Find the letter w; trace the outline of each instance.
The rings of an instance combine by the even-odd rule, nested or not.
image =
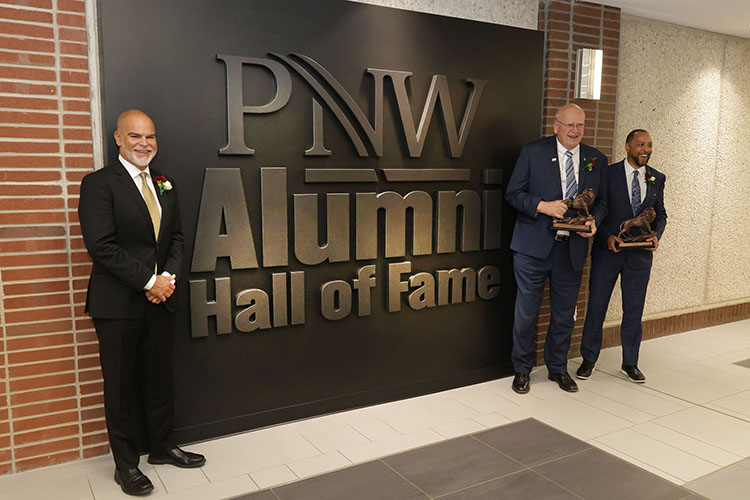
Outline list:
[[[451,99],[446,76],[442,75],[434,75],[431,82],[422,115],[417,129],[415,129],[414,121],[406,88],[406,81],[412,74],[411,72],[368,68],[368,72],[376,76],[376,81],[384,76],[389,76],[393,84],[405,136],[411,158],[421,156],[427,132],[438,100],[440,100],[440,107],[449,144],[451,158],[460,158],[471,126],[476,113],[481,95],[487,81],[470,79],[464,81],[472,87],[461,124],[460,130],[457,132]]]

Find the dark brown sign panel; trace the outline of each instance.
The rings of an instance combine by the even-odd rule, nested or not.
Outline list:
[[[187,243],[175,353],[178,436],[183,440],[199,439],[308,416],[448,388],[510,374],[510,332],[515,288],[509,246],[514,214],[502,203],[503,189],[522,144],[537,138],[540,125],[543,36],[540,32],[334,0],[158,1],[136,0],[100,3],[106,133],[111,135],[119,111],[139,107],[155,119],[160,149],[153,166],[173,177],[179,188]],[[117,161],[113,140],[109,150],[110,161]]]

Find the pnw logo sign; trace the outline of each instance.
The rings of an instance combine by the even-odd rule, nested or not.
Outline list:
[[[494,265],[440,269],[415,269],[411,260],[383,263],[384,271],[371,262],[377,260],[500,249],[501,240],[502,170],[485,168],[482,184],[495,188],[436,191],[414,190],[404,195],[394,190],[354,192],[290,193],[286,167],[260,167],[260,213],[250,212],[240,168],[206,168],[191,265],[191,273],[216,273],[218,259],[229,259],[230,271],[278,268],[271,275],[271,289],[251,288],[232,293],[232,276],[190,280],[192,337],[209,336],[209,318],[214,316],[217,335],[305,324],[309,301],[306,271],[287,271],[292,257],[307,267],[360,260],[356,274],[320,284],[320,313],[326,320],[337,321],[356,313],[360,317],[371,316],[373,304],[386,304],[389,312],[399,312],[404,304],[413,311],[499,297],[501,271]],[[246,130],[246,116],[273,113],[288,105],[292,92],[292,71],[298,75],[312,88],[312,146],[304,152],[307,157],[331,155],[324,142],[323,105],[331,111],[360,157],[383,157],[383,121],[386,80],[390,80],[409,158],[421,157],[430,123],[439,107],[451,158],[461,158],[487,80],[466,79],[465,108],[458,127],[447,78],[433,74],[418,124],[415,123],[407,88],[412,72],[371,68],[364,72],[373,79],[371,122],[349,92],[327,69],[309,56],[270,54],[271,58],[216,55],[226,67],[227,123],[228,143],[218,151],[222,155],[253,155],[262,145],[252,144],[252,130]],[[380,168],[387,185],[402,183],[467,182],[471,176],[470,168]],[[304,168],[304,184],[379,183],[375,168]],[[243,103],[243,66],[259,66],[271,72],[276,91],[266,104],[248,106]],[[260,244],[256,247],[251,221],[260,218]],[[385,231],[379,231],[380,216],[385,224]],[[385,300],[375,300],[378,290]]]
[[[304,152],[308,156],[323,156],[332,154],[324,145],[322,101],[334,115],[345,131],[360,157],[383,156],[383,110],[385,79],[390,79],[394,91],[403,133],[410,157],[417,158],[421,156],[427,132],[439,101],[451,158],[460,158],[479,104],[487,80],[466,79],[465,83],[470,90],[466,107],[459,128],[457,128],[447,78],[443,75],[433,75],[418,125],[415,124],[407,89],[407,81],[412,76],[412,72],[386,69],[368,68],[364,71],[374,79],[373,112],[373,122],[370,122],[352,96],[325,67],[313,59],[303,54],[291,54],[287,56],[271,53],[273,59],[223,55],[216,57],[225,63],[226,71],[227,118],[228,143],[218,151],[223,155],[253,155],[256,151],[245,143],[244,115],[272,113],[281,109],[287,104],[291,96],[292,88],[290,69],[300,76],[317,95],[312,100],[313,145]],[[273,74],[277,92],[271,101],[263,105],[247,106],[243,103],[243,65],[263,66]],[[353,121],[348,118],[347,114],[354,117]]]

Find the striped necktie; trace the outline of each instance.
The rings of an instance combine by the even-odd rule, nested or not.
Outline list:
[[[565,155],[567,159],[566,162],[566,186],[565,199],[569,199],[574,198],[577,194],[577,185],[571,151],[566,151]]]
[[[641,191],[640,184],[638,178],[639,173],[636,169],[633,174],[632,188],[631,195],[631,201],[633,216],[637,215],[639,211],[641,203]]]

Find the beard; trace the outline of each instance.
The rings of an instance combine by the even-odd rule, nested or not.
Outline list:
[[[629,156],[629,161],[630,161],[632,165],[636,165],[640,167],[643,166],[647,165],[650,158],[648,157],[647,157],[643,159],[642,160],[640,156]]]
[[[137,155],[131,151],[127,151],[126,159],[135,166],[144,168],[147,167],[155,156],[157,151],[153,149],[150,154],[145,158],[139,155]]]

